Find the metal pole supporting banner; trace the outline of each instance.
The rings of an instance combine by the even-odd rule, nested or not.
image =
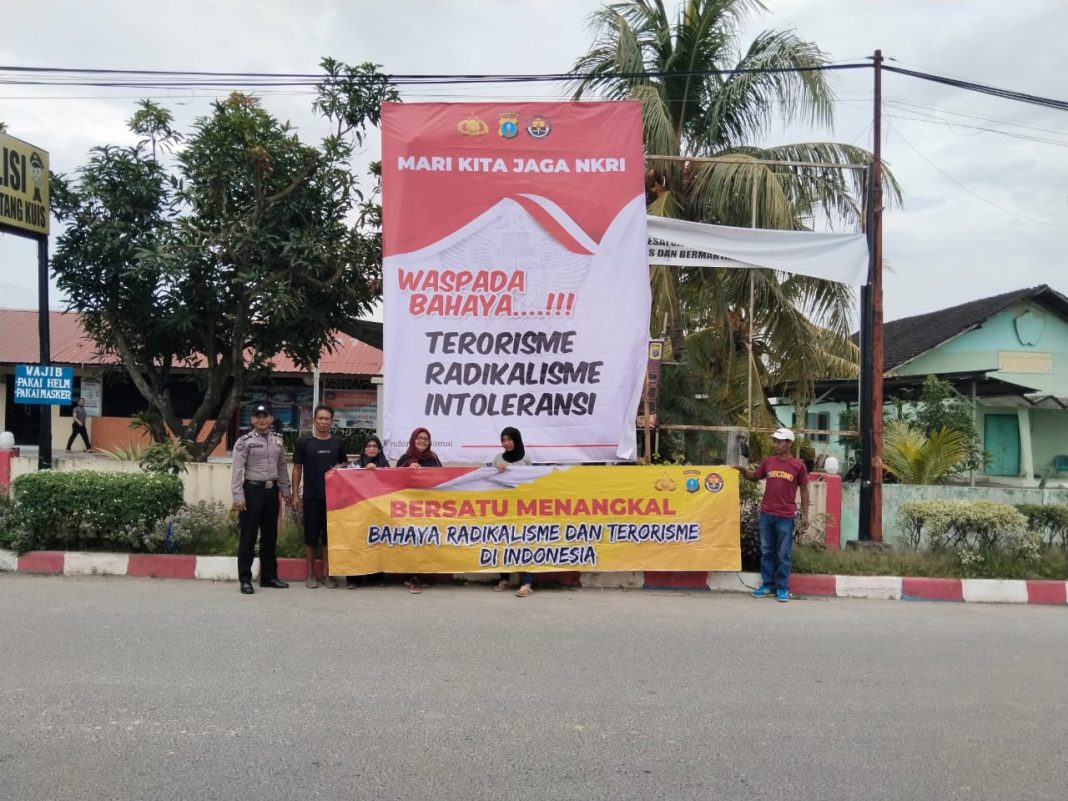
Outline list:
[[[49,276],[48,271],[48,235],[37,236],[38,255],[39,343],[39,357],[41,365],[46,366],[50,364]],[[39,422],[39,439],[38,470],[52,469],[52,432],[51,428],[52,412],[52,404],[42,404],[38,406]]]

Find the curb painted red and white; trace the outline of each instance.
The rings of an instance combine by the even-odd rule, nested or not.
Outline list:
[[[791,577],[791,593],[798,597],[826,597],[892,600],[1068,605],[1068,581],[926,578],[796,574]],[[0,572],[75,576],[106,575],[223,581],[237,581],[236,558],[220,556],[122,554],[91,552],[35,551],[20,555],[0,549]],[[542,574],[556,584],[593,589],[626,589],[748,592],[760,582],[759,574],[742,572],[678,572],[634,571],[630,572],[575,572]],[[307,574],[304,559],[279,559],[279,577],[288,581],[302,581]],[[485,581],[490,574],[443,575],[434,577],[442,581],[460,580]],[[258,573],[259,562],[255,560],[252,573]]]

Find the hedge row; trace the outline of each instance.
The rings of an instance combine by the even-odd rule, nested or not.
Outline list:
[[[898,526],[903,536],[903,542],[908,548],[917,549],[924,545],[933,549],[953,549],[982,550],[1019,547],[1022,541],[1036,539],[1049,548],[1057,544],[1068,549],[1068,505],[1020,505],[1015,507],[988,501],[924,500],[903,503],[899,508]]]
[[[12,502],[7,505],[0,530],[0,546],[19,552],[30,550],[110,550],[139,552],[157,550],[159,524],[180,509],[183,503],[183,488],[181,480],[175,476],[155,473],[114,473],[94,471],[41,471],[20,476],[12,483]]]

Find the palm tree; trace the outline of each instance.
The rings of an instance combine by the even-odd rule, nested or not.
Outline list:
[[[887,420],[884,432],[884,468],[904,484],[937,484],[958,473],[968,457],[968,440],[965,434],[956,430],[944,427],[925,434],[922,429],[902,419]]]
[[[595,38],[590,50],[573,64],[575,100],[588,95],[641,101],[647,165],[646,185],[649,214],[717,224],[793,230],[809,229],[817,217],[855,229],[862,217],[863,171],[767,162],[868,164],[871,153],[849,145],[821,142],[755,147],[775,122],[831,123],[833,114],[832,95],[824,72],[812,69],[828,63],[824,53],[791,32],[761,32],[743,53],[737,44],[742,23],[750,14],[767,9],[757,0],[685,0],[672,21],[662,0],[630,0],[602,7],[591,18]],[[744,359],[743,374],[769,382],[787,381],[800,402],[811,396],[813,378],[830,374],[856,374],[856,351],[847,338],[854,298],[849,287],[818,279],[777,274],[769,270],[682,270],[653,265],[653,333],[667,332],[673,359],[685,363],[688,333],[711,331],[710,367],[720,374],[736,375],[735,360]],[[886,173],[889,200],[899,195],[892,178]]]

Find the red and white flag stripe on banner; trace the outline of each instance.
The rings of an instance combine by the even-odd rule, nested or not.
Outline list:
[[[635,418],[643,384],[650,309],[640,104],[628,102],[540,103],[387,104],[383,107],[384,437],[387,455],[394,459],[406,449],[410,432],[420,425],[432,431],[434,449],[444,461],[484,462],[500,451],[499,435],[503,426],[517,426],[534,461],[560,463],[623,461],[635,459]]]

